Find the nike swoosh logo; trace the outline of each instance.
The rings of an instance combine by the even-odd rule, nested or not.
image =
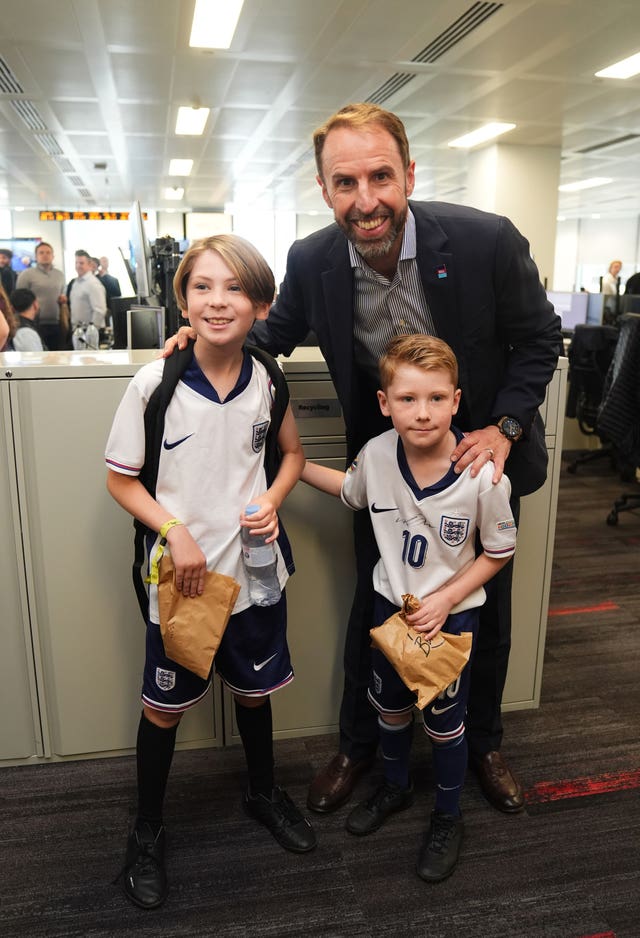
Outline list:
[[[436,708],[434,705],[431,710],[432,714],[435,715],[441,714],[451,709],[458,704],[454,703],[446,707],[440,708]]]
[[[166,450],[170,450],[178,446],[182,443],[189,439],[194,434],[192,433],[182,438],[170,443],[165,439],[163,445]]]
[[[254,671],[259,671],[267,665],[271,661],[277,656],[277,652],[267,659],[259,663],[254,662],[253,667]]]
[[[374,513],[380,513],[392,511],[397,511],[398,509],[396,507],[380,508],[373,503],[370,510]]]

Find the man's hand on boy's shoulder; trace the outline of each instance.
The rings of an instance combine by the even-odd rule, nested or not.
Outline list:
[[[488,461],[494,461],[495,471],[491,481],[496,485],[502,477],[512,444],[500,431],[498,427],[493,424],[480,430],[473,431],[465,435],[453,451],[451,458],[455,464],[454,471],[459,474],[472,464],[471,474],[474,478]]]
[[[177,333],[169,337],[165,342],[162,353],[162,357],[166,358],[170,356],[177,345],[180,350],[185,349],[189,339],[196,340],[196,331],[190,326],[180,326],[180,328]]]

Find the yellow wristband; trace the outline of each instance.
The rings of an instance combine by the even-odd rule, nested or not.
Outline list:
[[[159,532],[161,539],[165,540],[168,532],[172,527],[177,526],[183,523],[179,520],[174,518],[167,521],[160,527]]]
[[[159,581],[159,567],[160,561],[163,555],[166,544],[166,537],[169,530],[173,527],[183,524],[180,520],[173,518],[164,523],[159,529],[160,539],[156,552],[151,561],[149,575],[146,579],[147,583],[157,585]]]

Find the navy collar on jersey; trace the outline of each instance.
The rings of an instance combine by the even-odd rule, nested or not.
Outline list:
[[[221,404],[227,403],[242,393],[248,385],[253,373],[253,360],[248,351],[243,349],[243,362],[238,380],[232,391],[226,396],[225,400],[221,401],[216,390],[204,374],[199,365],[194,354],[181,379],[187,386],[202,396],[213,402]]]
[[[398,467],[405,481],[419,501],[425,498],[443,491],[457,481],[461,477],[454,472],[454,464],[452,463],[450,468],[442,479],[432,485],[422,489],[417,484],[409,467],[401,438],[398,435],[397,444],[397,455]],[[454,434],[456,441],[456,446],[465,435],[458,428],[452,425],[451,430]]]

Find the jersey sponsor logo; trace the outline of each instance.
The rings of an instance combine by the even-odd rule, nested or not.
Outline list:
[[[374,502],[371,506],[371,511],[374,513],[380,513],[392,511],[398,511],[397,507],[378,507]]]
[[[468,535],[470,522],[468,518],[455,518],[446,516],[442,516],[440,522],[440,536],[443,542],[450,546],[457,546],[463,544]]]
[[[268,430],[269,426],[269,421],[264,421],[257,424],[254,424],[252,428],[252,448],[255,453],[259,453],[263,448]]]
[[[258,664],[254,661],[253,665],[253,669],[257,672],[261,670],[278,655],[276,653],[271,656]]]
[[[352,462],[347,471],[349,473],[355,472],[358,467],[358,460],[357,458]]]
[[[510,529],[515,528],[515,520],[513,519],[503,521],[499,522],[496,525],[497,530],[501,531],[502,530],[506,530]]]
[[[175,687],[176,679],[176,672],[164,669],[158,667],[156,670],[156,684],[162,691],[170,691]]]
[[[166,437],[163,444],[165,450],[170,450],[175,448],[187,440],[195,434],[191,433],[173,442],[168,442]]]

